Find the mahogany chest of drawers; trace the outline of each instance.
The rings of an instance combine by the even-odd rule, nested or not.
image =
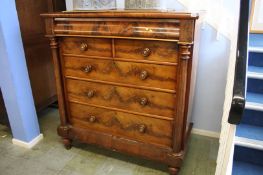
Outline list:
[[[181,166],[185,151],[185,146],[191,127],[187,117],[191,72],[195,22],[198,17],[188,13],[162,12],[155,11],[96,11],[92,12],[71,12],[47,14],[42,14],[45,18],[47,36],[50,40],[54,64],[61,122],[57,133],[62,137],[66,148],[70,148],[72,140],[78,140],[86,143],[99,145],[112,150],[140,156],[162,162],[168,165],[171,174],[176,174]]]

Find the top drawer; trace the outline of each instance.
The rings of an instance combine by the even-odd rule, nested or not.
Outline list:
[[[66,54],[84,55],[87,56],[93,56],[108,57],[112,57],[112,40],[110,39],[90,38],[80,38],[69,37],[65,38],[61,38],[61,48],[63,53]]]
[[[163,62],[168,62],[177,63],[178,53],[178,45],[176,42],[158,41],[135,40],[120,39],[116,39],[115,42],[115,54],[117,58],[123,58],[137,60],[145,60]]]

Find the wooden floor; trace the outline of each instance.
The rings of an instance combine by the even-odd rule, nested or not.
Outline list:
[[[84,144],[75,143],[73,148],[69,151],[64,149],[63,145],[60,143],[60,139],[56,133],[56,128],[59,123],[59,115],[57,110],[51,108],[39,114],[39,119],[41,131],[44,135],[44,140],[41,142],[31,150],[29,150],[16,146],[11,143],[11,135],[9,129],[0,124],[0,174],[7,175],[167,175],[167,167],[161,164],[132,157],[92,146],[88,146]],[[184,164],[179,175],[215,175],[216,160],[218,148],[218,139],[195,135],[191,135],[188,152],[185,159]]]

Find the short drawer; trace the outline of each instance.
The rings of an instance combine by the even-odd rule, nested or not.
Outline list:
[[[101,106],[102,106],[140,113],[162,116],[166,117],[173,118],[174,114],[175,102],[175,94],[146,90],[134,88],[124,87],[107,84],[76,80],[72,79],[67,79],[66,84],[68,96],[69,101],[74,101]]]
[[[142,86],[162,89],[175,90],[176,86],[176,66],[164,65],[146,64],[130,62],[116,61],[112,60],[92,59],[80,57],[64,57],[64,63],[65,67],[64,71],[65,76],[69,76],[90,79],[109,81],[118,83],[129,84],[138,86]]]
[[[176,42],[156,41],[136,40],[115,39],[115,47],[116,57],[119,58],[123,58],[137,60],[147,60],[151,61],[168,62],[177,63],[178,53],[178,46]]]
[[[70,119],[73,126],[75,126],[90,129],[95,131],[102,132],[129,139],[137,141],[171,147],[172,141],[172,125],[173,125],[171,120],[164,120],[153,118],[145,117],[138,115],[129,114],[127,113],[110,110],[73,103],[70,103]]]
[[[112,57],[112,43],[111,39],[90,38],[79,38],[71,37],[67,37],[65,38],[61,38],[61,45],[62,53],[65,54],[71,54],[80,55],[91,56],[110,57]]]

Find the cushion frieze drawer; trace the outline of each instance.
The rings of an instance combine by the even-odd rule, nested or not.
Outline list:
[[[129,114],[122,112],[114,111],[96,107],[92,107],[74,103],[70,103],[70,111],[71,115],[70,119],[73,126],[77,126],[90,129],[96,131],[108,133],[114,136],[126,137],[127,138],[139,141],[171,147],[172,133],[172,120],[163,120],[154,118],[150,118],[137,115]]]
[[[164,62],[177,63],[178,55],[178,45],[176,42],[158,41],[147,41],[119,39],[115,39],[114,43],[115,45],[116,58],[123,58],[135,60],[144,60],[151,61]]]
[[[91,56],[108,57],[112,57],[112,40],[110,39],[91,38],[79,37],[64,37],[60,39],[61,45],[61,49],[63,54],[69,54],[82,55]]]
[[[65,66],[64,72],[65,76],[76,77],[87,79],[91,79],[98,80],[114,82],[126,84],[130,84],[136,86],[142,86],[152,88],[166,89],[175,91],[176,85],[176,66],[165,65],[147,64],[138,63],[132,62],[127,62],[110,60],[96,59],[92,59],[80,57],[72,57],[64,56],[64,68]]]
[[[56,18],[56,23],[54,27],[54,32],[59,35],[78,35],[97,36],[101,36],[108,37],[106,36],[120,37],[135,38],[133,37],[141,38],[166,39],[175,40],[179,40],[179,21],[175,20],[169,23],[162,22],[162,23],[158,22],[146,21],[140,21],[136,20],[127,22],[127,19],[122,19],[122,21],[116,21],[116,19],[112,18],[105,20],[98,19],[95,21],[87,21],[87,19],[76,18],[66,19]]]
[[[108,107],[117,108],[124,110],[132,111],[137,112],[166,117],[173,118],[175,110],[175,94],[168,93],[162,92],[158,92],[147,90],[110,85],[101,83],[97,83],[85,81],[81,81],[72,79],[67,79],[66,82],[68,97],[69,101],[76,101],[100,106],[104,106]]]

